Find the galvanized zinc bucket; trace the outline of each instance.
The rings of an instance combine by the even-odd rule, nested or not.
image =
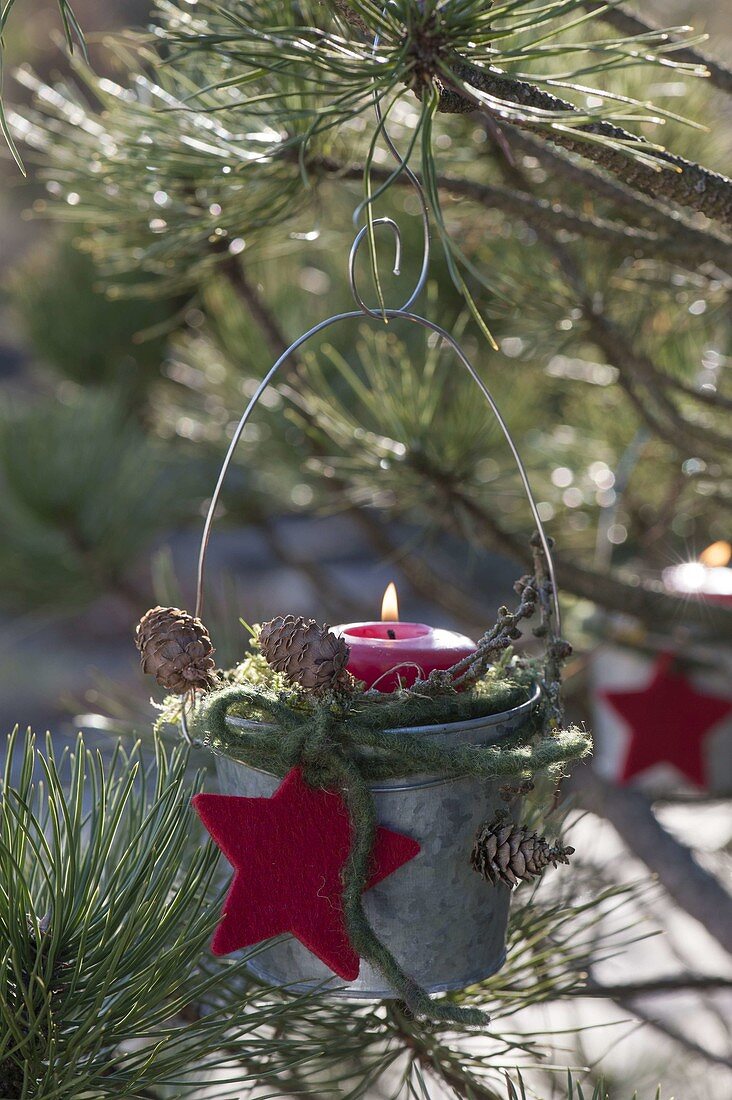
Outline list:
[[[378,823],[417,839],[422,849],[418,856],[364,894],[364,909],[375,933],[390,950],[404,970],[430,994],[462,989],[495,973],[504,963],[510,891],[506,885],[490,886],[470,868],[469,857],[477,828],[500,806],[505,806],[499,795],[500,782],[469,777],[447,780],[438,777],[415,776],[372,785]],[[250,968],[257,977],[271,984],[286,984],[297,992],[323,985],[337,996],[361,999],[385,999],[396,995],[376,969],[363,960],[358,980],[345,984],[292,936],[275,939],[251,961]],[[460,744],[490,745],[522,731],[529,723],[540,696],[538,687],[531,698],[517,707],[489,716],[455,723],[391,730],[394,736],[404,733],[432,739],[447,747]],[[216,758],[221,793],[249,797],[270,797],[282,780],[222,755]],[[227,720],[241,730],[262,725],[233,717]]]

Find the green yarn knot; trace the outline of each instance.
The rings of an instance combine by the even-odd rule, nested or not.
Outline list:
[[[490,1018],[479,1010],[434,1000],[405,972],[368,922],[362,903],[377,826],[374,801],[368,784],[374,780],[432,774],[452,778],[471,776],[489,779],[512,776],[529,777],[541,770],[552,769],[588,754],[590,747],[589,734],[575,727],[536,740],[533,745],[443,746],[431,739],[400,732],[398,736],[385,732],[393,726],[393,711],[386,707],[362,707],[324,702],[309,710],[298,710],[279,697],[247,687],[231,686],[207,696],[194,715],[191,725],[193,734],[203,742],[241,762],[282,777],[298,765],[309,785],[340,792],[352,824],[353,844],[343,871],[343,905],[350,941],[357,954],[377,969],[415,1016],[469,1026],[485,1026]],[[251,728],[237,729],[226,722],[232,711],[248,716]]]

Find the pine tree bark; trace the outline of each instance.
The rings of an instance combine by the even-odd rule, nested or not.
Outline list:
[[[728,228],[732,228],[732,180],[675,154],[665,151],[654,151],[649,145],[648,152],[658,163],[658,168],[646,164],[608,144],[584,140],[570,132],[556,128],[549,131],[529,121],[514,120],[514,124],[587,159],[620,178],[625,184],[655,199],[663,199],[697,211]],[[476,90],[517,105],[551,111],[578,113],[573,104],[527,82],[510,78],[496,71],[476,68],[460,60],[454,60],[450,67],[463,87],[444,87],[439,109],[442,113],[470,113],[478,110],[493,118],[493,113],[470,89]],[[579,132],[637,144],[645,143],[638,136],[610,123],[600,121],[576,127]]]

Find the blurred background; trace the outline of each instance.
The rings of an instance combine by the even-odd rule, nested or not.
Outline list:
[[[624,998],[542,1009],[542,1021],[616,1025],[566,1042],[618,1083],[663,1080],[683,1097],[722,1097],[732,1090],[729,1013],[732,972],[724,933],[732,851],[732,706],[730,638],[729,406],[693,396],[729,394],[730,281],[719,260],[728,244],[701,236],[703,218],[684,218],[676,237],[609,193],[590,194],[580,178],[570,185],[527,144],[507,168],[498,145],[472,120],[440,120],[437,140],[446,174],[473,178],[478,151],[494,193],[479,207],[454,193],[445,206],[452,230],[492,283],[475,291],[500,348],[491,353],[436,254],[422,310],[455,332],[489,382],[523,453],[546,527],[557,543],[568,634],[576,650],[566,673],[570,713],[596,729],[595,771],[575,783],[576,835],[603,882],[660,876],[662,886],[638,902],[637,922],[667,933],[599,966],[598,974],[628,987]],[[0,709],[4,723],[53,729],[61,741],[82,725],[101,739],[143,732],[154,714],[133,643],[134,624],[154,602],[193,607],[197,545],[206,504],[234,424],[257,381],[286,344],[320,318],[349,306],[346,260],[360,187],[335,173],[304,194],[297,172],[233,198],[222,215],[221,194],[240,136],[228,130],[212,152],[196,130],[155,112],[156,91],[143,82],[127,93],[131,46],[108,37],[115,29],[145,26],[146,3],[75,4],[89,41],[93,79],[68,64],[52,4],[29,2],[8,32],[5,95],[29,177],[3,155],[0,202]],[[246,624],[291,611],[335,622],[376,618],[387,581],[398,584],[403,617],[481,634],[524,570],[532,521],[502,436],[435,342],[396,326],[337,328],[300,357],[248,427],[218,516],[209,558],[206,620],[225,668],[246,651]],[[670,119],[663,140],[674,150],[729,174],[732,124],[728,98],[705,82],[654,71],[648,95],[711,127],[694,130]],[[729,56],[730,20],[717,4],[646,3],[645,17],[710,32],[709,54]],[[405,229],[405,275],[384,282],[388,301],[416,274],[420,245],[414,200],[392,188],[382,205]],[[589,237],[552,222],[549,207],[563,202],[595,225]],[[667,236],[661,256],[605,226],[622,224]],[[621,695],[648,691],[648,730],[639,730]],[[335,151],[346,166],[363,146],[357,122]],[[409,133],[414,108],[405,102],[392,123],[397,140]],[[670,988],[632,990],[633,981],[672,973]],[[669,735],[668,703],[686,714],[685,733]],[[665,377],[673,379],[685,416],[669,414]],[[163,166],[142,172],[146,141]],[[672,679],[660,707],[652,685],[664,675]],[[94,167],[99,149],[117,168]],[[252,230],[237,236],[237,217]]]

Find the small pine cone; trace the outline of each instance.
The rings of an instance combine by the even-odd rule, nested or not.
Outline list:
[[[141,665],[144,672],[154,675],[159,685],[172,693],[183,694],[190,690],[209,690],[214,684],[213,673],[215,666],[212,656],[214,651],[208,632],[201,620],[177,608],[166,608],[158,606],[145,613],[136,629],[135,641],[141,656]]]
[[[262,626],[259,635],[259,643],[263,654],[274,671],[281,673],[291,682],[314,694],[345,687],[349,679],[346,667],[350,653],[349,648],[343,639],[335,634],[326,626],[319,626],[316,621],[289,615],[277,617]]]
[[[527,881],[542,874],[543,870],[550,864],[556,867],[557,863],[569,863],[569,856],[574,853],[574,848],[568,846],[552,845],[544,838],[522,826],[498,816],[491,823],[483,826],[477,834],[471,856],[471,867],[494,885],[501,881],[514,888],[522,879]]]

